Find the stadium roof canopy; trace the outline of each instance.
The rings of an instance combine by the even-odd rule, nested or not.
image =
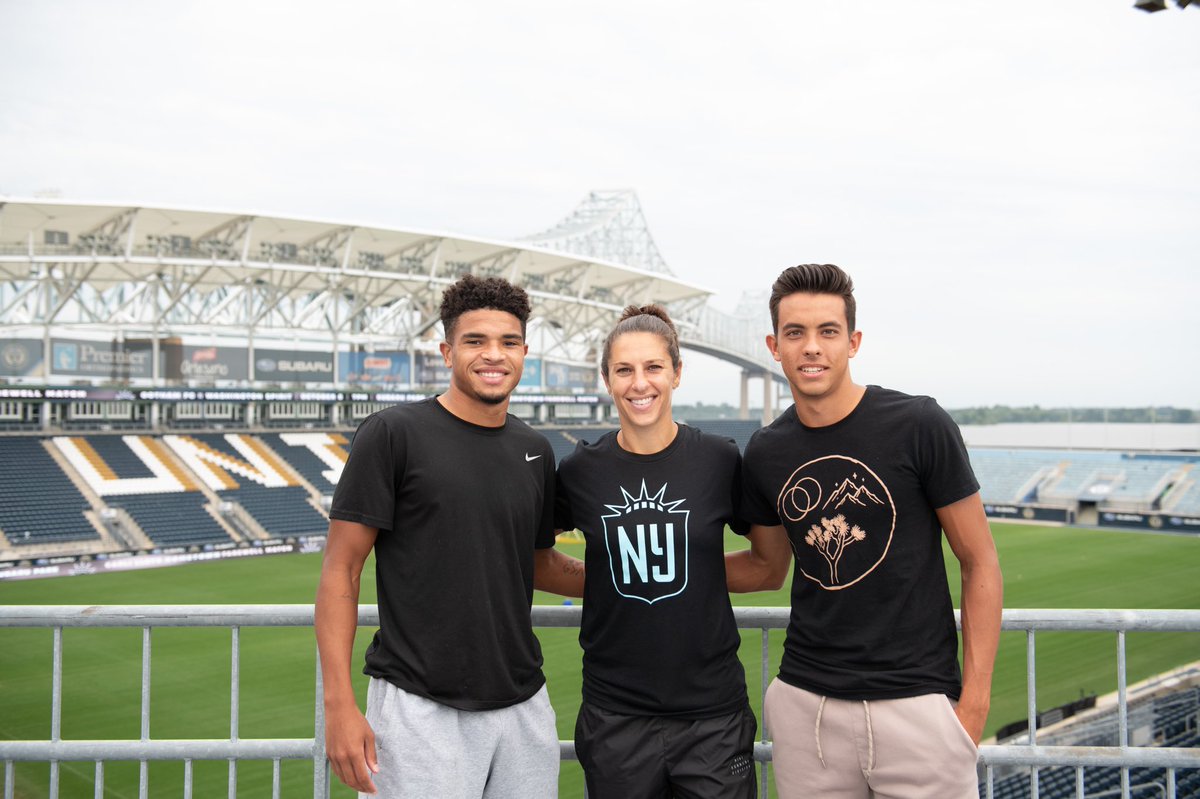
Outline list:
[[[93,327],[110,331],[332,339],[343,342],[405,344],[423,337],[436,325],[441,291],[464,273],[501,276],[526,288],[535,307],[532,321],[553,339],[542,345],[579,358],[579,345],[609,326],[623,305],[656,301],[686,310],[702,307],[712,292],[670,274],[509,241],[496,241],[443,233],[250,213],[0,197],[0,324],[6,327]]]

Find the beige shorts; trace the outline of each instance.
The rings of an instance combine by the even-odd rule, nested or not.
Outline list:
[[[768,688],[764,709],[765,723],[773,742],[773,770],[779,799],[926,799],[978,799],[977,747],[959,721],[950,700],[942,693],[890,700],[850,701],[826,698],[775,679]]]

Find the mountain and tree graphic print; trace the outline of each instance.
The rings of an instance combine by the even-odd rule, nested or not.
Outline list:
[[[812,460],[795,470],[786,482],[778,498],[777,509],[787,529],[798,567],[803,576],[829,590],[840,590],[856,583],[875,569],[886,557],[895,527],[896,513],[890,492],[877,475],[862,462],[852,458],[834,455]]]

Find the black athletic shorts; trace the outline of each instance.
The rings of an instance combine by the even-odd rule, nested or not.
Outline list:
[[[575,730],[575,745],[578,758],[584,769],[588,799],[752,799],[757,796],[753,752],[757,722],[749,706],[729,714],[704,719],[679,719],[668,717],[627,716],[606,711],[584,702],[580,709]]]

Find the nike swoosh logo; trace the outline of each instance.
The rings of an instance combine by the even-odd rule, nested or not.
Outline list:
[[[526,462],[531,462],[540,458],[543,455],[534,455],[532,456],[526,452],[525,457]]]

